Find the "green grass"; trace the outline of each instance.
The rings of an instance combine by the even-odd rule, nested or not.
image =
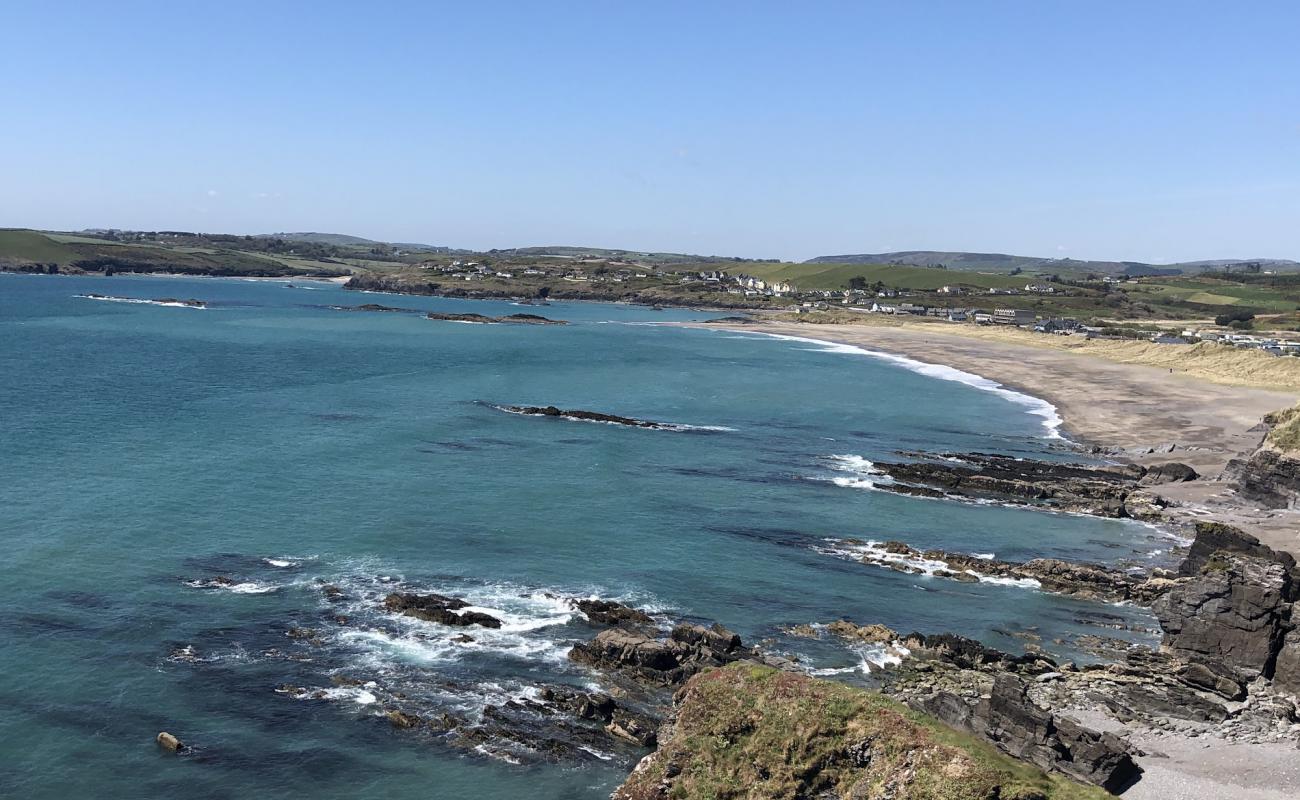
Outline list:
[[[870,285],[880,281],[890,288],[928,290],[934,290],[947,285],[980,289],[997,288],[1022,288],[1029,282],[1045,282],[1029,275],[994,274],[918,267],[877,264],[835,264],[748,263],[736,265],[730,272],[749,274],[764,280],[786,280],[801,289],[823,289],[832,290],[848,288],[850,278],[861,276]]]
[[[63,244],[35,231],[10,229],[0,229],[0,260],[6,259],[18,261],[45,263],[64,263],[72,257],[73,251]]]
[[[1180,305],[1185,304],[1208,306],[1245,306],[1262,311],[1276,312],[1293,311],[1300,303],[1300,290],[1293,286],[1277,287],[1259,284],[1245,284],[1218,278],[1171,278],[1145,279],[1136,285],[1127,287],[1135,300],[1139,299],[1158,304]]]

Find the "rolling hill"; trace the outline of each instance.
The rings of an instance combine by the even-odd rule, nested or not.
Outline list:
[[[1259,264],[1263,270],[1300,271],[1300,262],[1282,259],[1235,259],[1194,261],[1160,265],[1131,261],[1100,261],[955,251],[896,251],[887,253],[830,255],[810,259],[804,263],[821,264],[883,263],[916,266],[943,266],[950,270],[1000,272],[1008,272],[1017,268],[1027,272],[1093,273],[1117,276],[1141,276],[1191,274],[1249,264]]]

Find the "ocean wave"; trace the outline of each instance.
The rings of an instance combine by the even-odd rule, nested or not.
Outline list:
[[[280,587],[275,585],[262,584],[252,581],[235,581],[229,578],[217,577],[218,578],[186,580],[182,583],[192,588],[222,590],[238,594],[264,594],[277,591]]]
[[[1000,396],[1027,409],[1028,413],[1041,418],[1047,439],[1066,439],[1059,430],[1063,421],[1054,405],[1043,399],[1011,389],[993,380],[955,368],[923,361],[909,357],[858,346],[831,342],[811,338],[755,331],[756,335],[815,345],[818,352],[838,353],[865,356],[889,362],[928,377],[959,383]]]

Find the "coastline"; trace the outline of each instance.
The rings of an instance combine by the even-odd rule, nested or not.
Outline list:
[[[975,387],[1036,398],[1052,407],[1061,420],[1061,432],[1074,442],[1126,462],[1147,466],[1174,461],[1190,464],[1202,477],[1196,481],[1160,486],[1160,493],[1176,504],[1173,516],[1178,521],[1213,520],[1239,526],[1273,547],[1300,554],[1300,513],[1289,510],[1264,510],[1237,497],[1221,476],[1229,460],[1252,453],[1263,440],[1262,418],[1266,414],[1296,404],[1297,396],[1290,392],[1217,384],[1157,367],[1121,363],[1079,353],[976,338],[907,326],[862,326],[764,321],[754,324],[685,323],[687,327],[774,336],[867,350],[863,356],[902,359],[940,369],[956,370],[989,382]],[[937,377],[971,382],[954,375],[933,374]]]

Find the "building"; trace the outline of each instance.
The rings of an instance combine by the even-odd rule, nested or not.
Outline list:
[[[992,316],[992,321],[996,324],[1013,325],[1017,326],[1032,325],[1036,320],[1036,316],[1032,311],[1024,309],[995,309]]]

